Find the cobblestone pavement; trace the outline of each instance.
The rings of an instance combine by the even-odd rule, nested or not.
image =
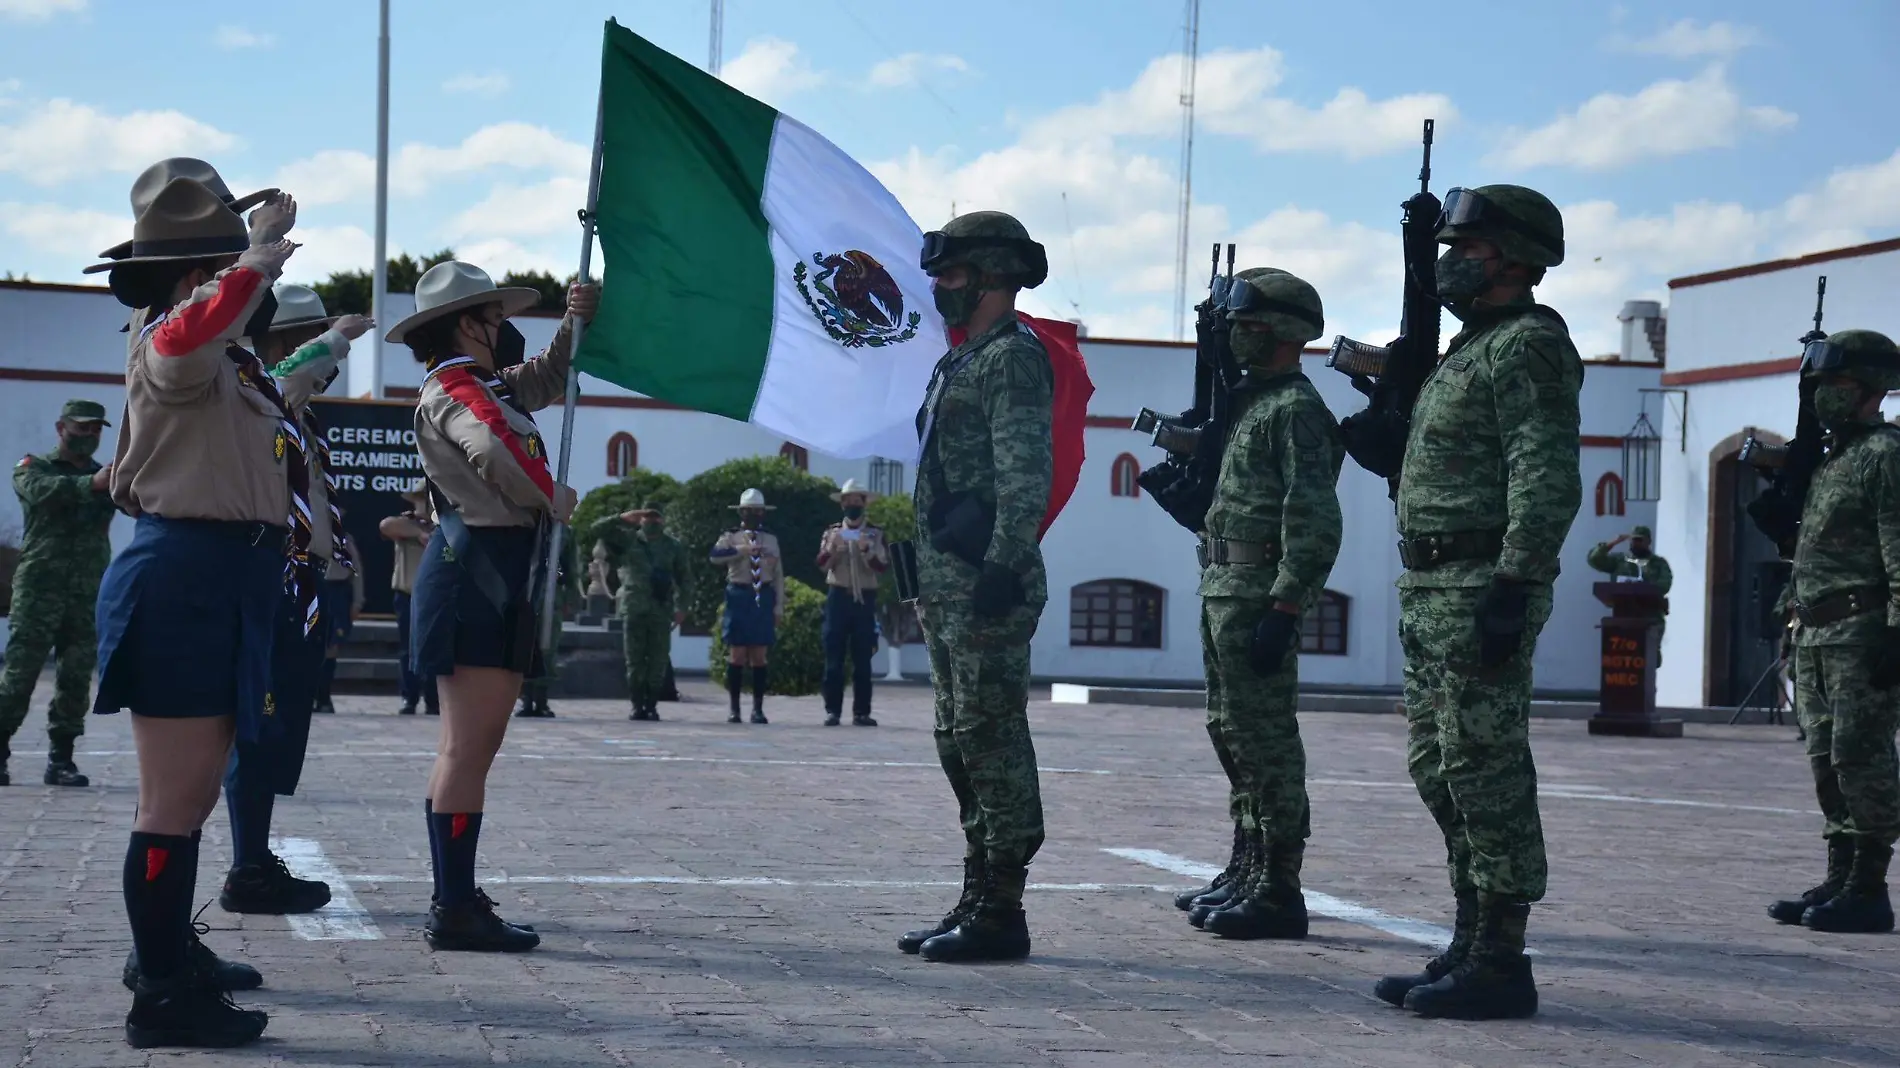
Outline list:
[[[1224,788],[1196,711],[1034,704],[1049,829],[1027,904],[1036,952],[1027,964],[935,966],[895,951],[899,931],[942,914],[956,894],[961,839],[930,738],[928,693],[915,687],[880,691],[878,729],[822,728],[816,699],[773,699],[770,727],[726,725],[723,697],[698,684],[656,724],[632,723],[610,702],[558,702],[558,720],[517,721],[491,781],[480,869],[507,917],[538,925],[544,945],[526,956],[433,955],[418,936],[429,893],[421,796],[437,722],[393,715],[393,700],[355,696],[318,722],[302,793],[278,804],[278,829],[294,866],[348,888],[322,916],[294,921],[206,912],[213,948],[263,969],[268,986],[239,1000],[273,1013],[265,1042],[245,1051],[140,1053],[123,1045],[119,967],[128,946],[118,879],[136,788],[125,717],[94,719],[79,761],[97,786],[71,791],[24,784],[0,793],[0,1065],[621,1065],[668,1066],[1001,1064],[1090,1068],[1273,1064],[1411,1066],[1900,1064],[1900,939],[1817,935],[1769,922],[1765,902],[1816,882],[1822,849],[1804,760],[1787,727],[1694,727],[1679,741],[1589,739],[1581,722],[1534,722],[1552,861],[1551,898],[1532,915],[1544,1012],[1532,1021],[1477,1025],[1420,1021],[1369,996],[1376,975],[1414,967],[1450,911],[1437,836],[1403,772],[1403,726],[1394,716],[1303,716],[1314,798],[1307,888],[1320,915],[1304,943],[1229,943],[1191,929],[1165,896],[1225,857]],[[208,827],[199,899],[213,899],[229,850],[222,810]],[[16,740],[15,777],[37,784],[38,715]]]

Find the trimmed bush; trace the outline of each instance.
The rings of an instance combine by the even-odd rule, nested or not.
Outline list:
[[[672,520],[671,507],[680,494],[681,486],[672,476],[642,468],[637,468],[617,481],[600,486],[585,495],[576,507],[571,524],[579,540],[585,541],[584,550],[591,553],[594,541],[587,535],[594,523],[609,515],[615,515],[640,507],[648,501],[657,501],[668,510],[669,528]]]
[[[775,509],[767,514],[764,528],[778,537],[786,575],[810,587],[823,587],[824,577],[815,564],[822,530],[839,519],[838,504],[830,499],[838,487],[828,479],[813,476],[780,457],[755,457],[730,461],[698,474],[684,483],[668,516],[668,527],[696,564],[706,561],[715,540],[738,523],[734,508],[745,488],[758,488]],[[709,564],[697,566],[685,593],[688,624],[714,629],[723,605],[726,569]]]
[[[821,592],[789,576],[786,582],[786,605],[783,618],[776,630],[776,643],[768,650],[769,692],[776,695],[803,696],[820,692],[824,662],[821,632],[825,597]],[[723,628],[723,606],[713,624],[709,668],[713,685],[725,687],[728,650],[721,636]]]

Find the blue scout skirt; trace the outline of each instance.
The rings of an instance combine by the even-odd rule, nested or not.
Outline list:
[[[304,766],[315,701],[325,658],[325,637],[329,622],[320,617],[319,626],[308,635],[304,634],[302,609],[295,595],[287,594],[280,598],[272,655],[271,700],[272,712],[260,737],[253,741],[240,738],[234,746],[224,780],[226,791],[244,793],[244,787],[254,784],[260,791],[289,796],[295,793]]]
[[[274,709],[270,694],[274,627],[283,596],[286,529],[268,524],[171,519],[148,514],[137,520],[134,539],[104,572],[96,606],[99,684],[92,711],[104,715],[127,709],[138,715],[168,718],[235,716],[239,737],[255,741],[264,735]]]
[[[756,596],[751,585],[729,584],[727,588],[722,637],[728,647],[749,646],[769,646],[775,643],[774,607],[776,602],[776,588],[771,584],[762,585]]]
[[[498,606],[491,602],[474,580],[466,564],[449,551],[445,531],[439,526],[427,545],[415,576],[411,598],[411,650],[417,675],[424,679],[453,673],[457,666],[502,668],[532,677],[540,668],[533,633],[534,608],[527,589],[537,541],[533,527],[468,527],[471,548],[491,565],[508,592],[507,605]]]

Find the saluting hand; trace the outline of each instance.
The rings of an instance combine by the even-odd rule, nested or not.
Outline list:
[[[254,244],[251,248],[261,254],[262,264],[275,271],[280,271],[285,263],[300,245],[284,238],[261,244]]]
[[[600,297],[600,286],[595,283],[583,283],[577,282],[569,286],[567,298],[567,311],[584,322],[590,322],[598,310]]]
[[[249,232],[251,245],[264,245],[279,241],[294,227],[297,215],[297,206],[293,197],[280,191],[251,213],[249,220]]]
[[[334,328],[344,335],[346,339],[353,341],[365,334],[375,326],[375,322],[371,317],[357,314],[349,314],[341,317],[334,323]]]

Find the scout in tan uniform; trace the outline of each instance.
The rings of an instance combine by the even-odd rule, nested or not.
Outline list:
[[[588,320],[599,303],[595,285],[570,286],[567,313],[546,353],[511,366],[498,366],[497,356],[520,337],[505,319],[538,303],[537,290],[496,287],[485,271],[451,260],[429,269],[416,284],[417,311],[391,328],[386,340],[407,343],[426,370],[415,419],[418,454],[433,491],[437,525],[415,576],[410,608],[415,669],[440,687],[442,732],[426,801],[437,891],[424,936],[438,950],[525,951],[539,944],[533,929],[505,923],[475,885],[474,866],[489,767],[499,749],[525,674],[536,671],[535,611],[530,576],[545,532],[572,513],[577,495],[551,477],[545,443],[530,414],[563,397],[575,319]]]
[[[765,512],[773,510],[759,489],[745,489],[735,510],[739,514],[740,526],[724,532],[709,552],[712,563],[726,568],[728,580],[722,636],[728,648],[727,686],[730,702],[730,723],[741,723],[740,705],[744,668],[750,667],[753,687],[752,724],[766,724],[763,702],[768,684],[767,651],[775,641],[776,624],[782,619],[784,600],[784,573],[778,538],[762,528]]]
[[[100,644],[97,714],[130,710],[140,770],[138,805],[122,880],[136,955],[126,972],[135,994],[125,1031],[131,1045],[233,1046],[252,1041],[265,1029],[266,1014],[236,1009],[225,991],[262,983],[255,970],[219,962],[196,938],[190,921],[202,824],[214,808],[234,737],[254,742],[269,733],[273,621],[284,589],[293,502],[308,489],[297,422],[281,391],[256,356],[233,343],[246,333],[295,245],[283,238],[295,222],[295,202],[279,194],[252,215],[250,229],[215,191],[182,177],[163,184],[136,219],[133,242],[115,260],[87,270],[110,270],[113,294],[135,311],[129,325],[125,410],[110,484],[114,502],[137,521],[135,537],[103,575],[96,614]]]
[[[877,726],[871,715],[871,659],[878,643],[877,600],[879,576],[889,568],[889,556],[883,530],[866,522],[864,510],[873,496],[855,479],[849,479],[833,498],[840,503],[844,518],[826,530],[821,539],[818,565],[827,574],[827,594],[821,631],[825,660],[822,688],[826,709],[825,726],[839,725],[842,715],[846,657],[851,661],[853,701],[853,726]]]
[[[400,514],[383,519],[379,524],[379,534],[392,543],[392,608],[396,618],[398,632],[401,704],[399,715],[415,715],[419,701],[424,703],[428,715],[439,715],[437,684],[433,676],[425,680],[417,673],[411,650],[411,598],[414,580],[425,548],[435,529],[424,484],[419,481],[416,488],[401,494],[411,507]]]

